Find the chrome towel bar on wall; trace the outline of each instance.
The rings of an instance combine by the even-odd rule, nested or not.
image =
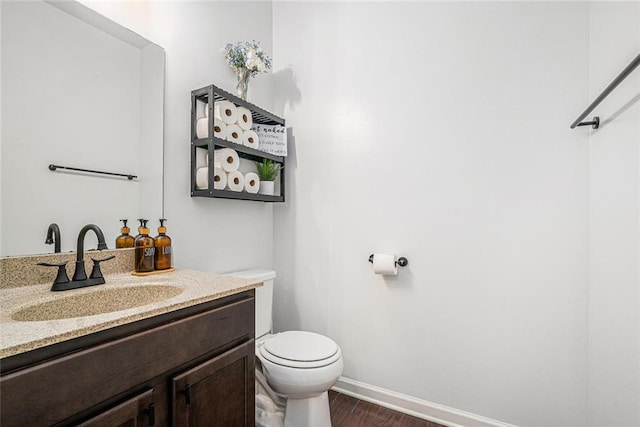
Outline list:
[[[598,129],[600,124],[600,120],[598,116],[594,116],[593,121],[585,122],[581,121],[590,113],[624,80],[640,65],[640,53],[604,90],[570,126],[571,130],[578,126],[592,126],[593,129]]]

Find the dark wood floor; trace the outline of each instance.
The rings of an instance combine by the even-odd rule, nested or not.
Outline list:
[[[394,427],[444,427],[438,424],[398,412],[330,390],[329,391],[329,396],[332,427],[371,427],[375,426]]]

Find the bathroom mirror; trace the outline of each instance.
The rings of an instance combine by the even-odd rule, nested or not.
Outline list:
[[[49,223],[57,223],[61,231],[61,252],[75,251],[78,233],[85,224],[97,224],[103,231],[109,248],[115,248],[115,239],[120,233],[119,219],[128,218],[132,236],[136,234],[136,218],[148,218],[152,230],[163,215],[163,157],[164,49],[80,3],[73,1],[1,1],[1,94],[2,122],[0,146],[1,176],[0,257],[54,252],[54,246],[44,244]],[[106,172],[135,175],[136,179],[59,169],[51,172],[49,164]],[[95,248],[95,236],[90,232],[85,243],[85,248]]]

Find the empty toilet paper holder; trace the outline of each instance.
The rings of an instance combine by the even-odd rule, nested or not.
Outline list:
[[[404,257],[399,257],[395,263],[397,266],[404,267],[408,265],[408,259]],[[372,263],[373,263],[374,254],[371,254],[369,257],[369,262]]]

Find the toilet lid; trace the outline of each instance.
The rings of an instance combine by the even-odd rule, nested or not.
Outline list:
[[[312,367],[323,366],[329,363],[333,363],[334,359],[339,358],[339,347],[334,341],[322,335],[310,332],[298,331],[288,331],[276,335],[265,342],[261,350],[261,354],[272,362],[294,367]]]

